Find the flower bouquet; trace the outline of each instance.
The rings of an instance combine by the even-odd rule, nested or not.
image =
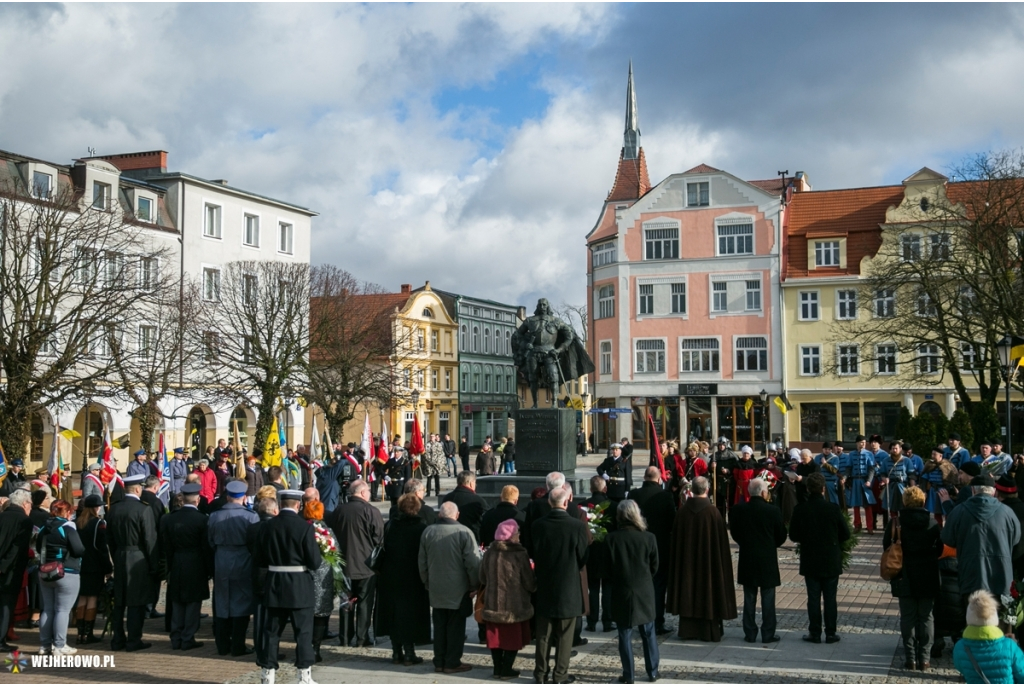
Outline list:
[[[1000,624],[1006,626],[1011,634],[1024,620],[1024,602],[1021,601],[1024,590],[1024,582],[1020,581],[1012,581],[1008,594],[1000,595],[999,618]]]
[[[611,522],[607,510],[611,503],[609,499],[598,504],[588,504],[584,510],[587,518],[587,525],[595,541],[602,541],[608,533],[608,527]]]
[[[313,521],[316,542],[320,550],[322,557],[329,565],[332,572],[335,594],[342,597],[349,589],[342,569],[345,563],[336,539],[330,529],[321,521]]]

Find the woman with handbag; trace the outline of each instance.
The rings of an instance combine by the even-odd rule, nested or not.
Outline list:
[[[929,653],[934,634],[933,612],[935,600],[939,593],[939,570],[938,561],[943,549],[940,537],[941,530],[925,508],[925,493],[915,485],[903,490],[902,508],[897,515],[891,518],[883,536],[883,546],[888,556],[890,548],[898,544],[902,549],[902,571],[891,580],[891,594],[899,600],[900,622],[905,654],[904,669],[926,671],[930,668]]]
[[[93,494],[81,501],[75,523],[84,547],[81,563],[79,596],[75,612],[78,631],[77,644],[92,644],[101,641],[94,633],[97,611],[98,598],[102,594],[106,579],[112,573],[113,569],[106,541],[106,525],[99,512],[104,503],[100,496]]]
[[[67,655],[76,653],[77,649],[66,644],[69,617],[76,603],[80,587],[81,559],[85,550],[74,523],[69,520],[72,508],[68,503],[58,499],[50,507],[51,517],[40,530],[37,537],[36,548],[40,563],[39,573],[42,608],[40,623],[40,655],[52,654]]]
[[[487,645],[492,655],[494,677],[504,680],[517,678],[520,674],[513,667],[517,653],[532,640],[529,623],[534,614],[530,593],[536,592],[536,578],[526,549],[519,541],[519,523],[514,519],[508,519],[497,526],[494,541],[487,548],[480,566],[480,583],[482,587],[479,592],[477,620],[484,624]]]
[[[384,532],[383,549],[378,560],[379,574],[377,586],[377,608],[375,636],[389,635],[391,639],[394,664],[413,666],[423,662],[423,658],[415,654],[415,645],[431,644],[431,620],[429,596],[419,573],[420,538],[427,525],[419,515],[423,503],[413,491],[402,495],[397,502],[398,514],[388,524]]]

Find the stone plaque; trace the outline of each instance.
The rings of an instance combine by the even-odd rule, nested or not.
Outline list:
[[[549,409],[520,409],[517,413],[515,421],[516,461],[516,471],[519,476],[543,476],[552,471],[562,471],[568,478],[574,475],[576,464],[576,411],[568,408],[551,408]]]

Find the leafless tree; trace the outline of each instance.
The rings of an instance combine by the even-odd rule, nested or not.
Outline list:
[[[30,416],[40,408],[59,408],[76,399],[102,397],[117,392],[111,351],[129,322],[128,313],[148,297],[148,282],[166,249],[161,246],[159,230],[126,218],[118,205],[111,210],[90,208],[69,181],[61,180],[52,193],[31,192],[21,184],[0,187],[0,436],[8,458],[21,457],[27,445]]]

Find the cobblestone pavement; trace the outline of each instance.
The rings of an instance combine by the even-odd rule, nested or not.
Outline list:
[[[859,683],[960,682],[947,650],[942,658],[934,660],[928,675],[903,671],[898,622],[898,605],[877,573],[882,535],[864,536],[855,552],[851,569],[841,577],[838,597],[840,642],[834,645],[810,645],[799,638],[807,628],[804,588],[793,546],[788,544],[778,551],[783,584],[777,591],[778,629],[783,641],[770,646],[744,643],[739,618],[726,623],[726,635],[721,643],[682,642],[673,634],[660,639],[662,682],[763,683]],[[17,676],[1,670],[0,682],[39,683],[87,683],[126,682],[141,683],[258,682],[258,671],[252,657],[218,657],[213,644],[211,619],[203,619],[197,639],[205,643],[202,648],[183,653],[172,651],[161,619],[146,620],[146,640],[154,643],[151,649],[136,653],[108,652],[109,641],[80,650],[79,655],[114,655],[114,668],[42,668],[31,663]],[[385,638],[375,647],[360,649],[324,645],[324,663],[314,667],[314,678],[323,683],[453,683],[491,680],[490,653],[475,640],[476,624],[467,620],[468,642],[464,661],[475,667],[466,674],[452,675],[435,674],[429,661],[431,650],[428,644],[417,651],[427,659],[423,665],[407,668],[390,664],[391,643]],[[579,648],[569,670],[581,682],[614,683],[621,672],[615,633],[583,633],[590,643]],[[515,664],[523,673],[518,683],[531,680],[534,652],[527,646]],[[37,651],[38,630],[17,629],[29,658]],[[298,682],[294,667],[284,665],[278,673],[278,682]],[[634,643],[639,681],[644,681],[641,646],[638,640]],[[598,459],[592,456],[582,460],[580,472],[588,473]],[[294,659],[294,644],[282,642],[286,660]],[[454,487],[454,479],[441,479],[444,490]],[[742,612],[742,588],[736,602]],[[338,630],[336,614],[330,628]]]

